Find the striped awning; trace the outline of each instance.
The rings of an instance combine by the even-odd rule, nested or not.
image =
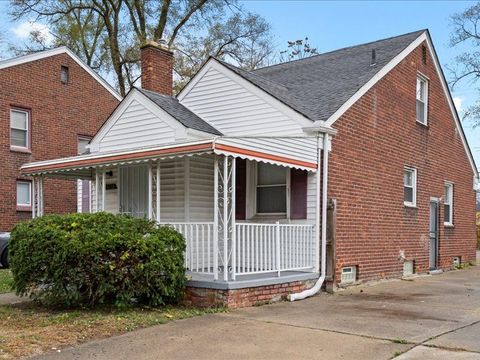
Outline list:
[[[98,168],[122,166],[171,158],[208,154],[214,154],[237,157],[241,158],[311,171],[317,171],[317,138],[301,138],[235,137],[217,137],[209,140],[169,144],[158,147],[140,148],[132,150],[111,152],[103,152],[29,163],[22,165],[21,170],[24,175],[46,175],[67,178],[88,179],[92,178],[93,169]]]

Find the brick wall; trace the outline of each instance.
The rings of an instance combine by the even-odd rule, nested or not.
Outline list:
[[[47,58],[0,70],[0,151],[0,162],[1,166],[0,177],[0,231],[9,231],[16,222],[31,218],[31,211],[16,211],[16,180],[24,178],[20,175],[19,167],[26,162],[77,155],[77,135],[93,136],[116,106],[119,101],[65,53]],[[45,213],[63,213],[76,211],[76,186],[74,181],[46,179],[44,186]],[[31,153],[14,152],[10,148],[10,110],[12,106],[28,109],[31,113]],[[62,84],[60,80],[60,66],[69,66],[69,84]]]
[[[185,295],[185,304],[203,307],[209,307],[224,306],[231,309],[236,308],[248,307],[285,300],[288,294],[297,293],[313,286],[314,281],[297,281],[287,283],[231,290],[224,290],[205,288],[191,287],[187,287]]]
[[[422,59],[421,45],[350,108],[334,125],[338,132],[333,141],[329,177],[330,181],[329,196],[337,199],[336,256],[336,278],[339,282],[341,267],[357,264],[359,280],[402,276],[403,263],[399,258],[400,251],[404,251],[407,259],[415,260],[415,272],[426,272],[428,268],[429,197],[443,197],[445,180],[454,182],[454,228],[443,227],[443,206],[440,207],[439,262],[443,269],[451,266],[453,256],[462,256],[462,262],[475,260],[475,194],[473,190],[473,173],[433,63],[430,53],[424,65]],[[416,123],[416,82],[417,70],[429,78],[428,127]],[[417,208],[406,208],[403,203],[403,166],[417,167]]]

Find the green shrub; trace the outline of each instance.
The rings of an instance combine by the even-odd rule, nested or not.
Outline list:
[[[14,288],[19,295],[28,295],[32,298],[45,304],[59,306],[92,306],[100,304],[112,304],[118,306],[127,306],[138,304],[157,306],[178,301],[183,294],[185,285],[184,258],[185,242],[182,236],[170,227],[157,227],[153,221],[105,213],[87,214],[50,215],[37,218],[17,225],[14,229],[9,247]]]

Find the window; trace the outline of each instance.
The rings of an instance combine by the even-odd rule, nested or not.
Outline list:
[[[451,183],[445,183],[444,204],[444,224],[447,225],[453,225],[453,184]]]
[[[256,212],[259,214],[285,214],[287,211],[287,201],[286,197],[287,181],[287,169],[281,167],[263,163],[257,163],[256,203]]]
[[[416,180],[417,182],[416,175],[416,169],[412,168],[405,168],[404,171],[404,205],[414,207],[416,206]]]
[[[17,181],[17,206],[24,207],[30,207],[31,205],[31,182],[27,181]]]
[[[79,136],[78,138],[77,147],[77,151],[79,155],[84,154],[87,152],[87,146],[89,143],[91,139],[91,138],[84,136]]]
[[[61,66],[60,79],[62,84],[68,84],[69,80],[69,68],[66,66]]]
[[[12,109],[10,113],[10,143],[12,147],[28,149],[29,147],[29,112],[27,111],[16,109]]]
[[[427,113],[428,91],[428,81],[423,77],[419,76],[417,77],[416,92],[416,117],[417,121],[427,126]]]

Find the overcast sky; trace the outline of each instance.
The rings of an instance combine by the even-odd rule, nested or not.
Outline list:
[[[353,1],[256,1],[250,0],[241,2],[247,10],[259,13],[272,24],[275,46],[281,50],[286,48],[287,40],[295,40],[308,36],[312,45],[318,48],[319,52],[325,52],[331,50],[426,28],[430,31],[442,65],[451,64],[460,50],[448,46],[451,29],[449,21],[450,15],[463,10],[475,3],[471,1],[373,1],[369,2]],[[25,40],[32,29],[43,31],[48,38],[48,27],[41,24],[33,24],[28,22],[12,23],[8,17],[8,1],[0,0],[0,32],[5,41],[14,42],[21,42]],[[465,82],[452,94],[459,112],[480,97],[473,84]],[[480,164],[480,129],[473,129],[470,124],[464,122],[464,127],[478,166]],[[6,58],[10,55],[0,47],[0,58]]]

